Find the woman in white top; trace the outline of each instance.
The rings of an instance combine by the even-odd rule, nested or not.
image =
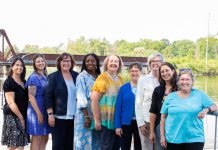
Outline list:
[[[161,64],[163,61],[163,55],[160,53],[152,53],[148,58],[148,65],[150,72],[150,73],[145,76],[140,77],[140,78],[138,81],[136,96],[135,110],[136,114],[136,118],[139,129],[139,131],[142,147],[143,150],[153,150],[153,144],[150,143],[149,140],[150,129],[149,124],[149,117],[150,113],[149,112],[151,105],[151,101],[154,88],[158,86],[159,84],[158,80],[159,74],[159,68]]]

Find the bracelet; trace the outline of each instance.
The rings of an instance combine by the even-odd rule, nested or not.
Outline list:
[[[50,115],[53,115],[53,112],[49,112],[51,113],[48,113],[48,117]]]
[[[208,112],[208,113],[213,111],[211,109],[210,107],[207,107],[209,111]]]
[[[86,116],[83,117],[85,118],[90,118],[88,115]]]

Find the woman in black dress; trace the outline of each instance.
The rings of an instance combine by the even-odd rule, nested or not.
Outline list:
[[[17,149],[22,150],[23,150],[25,145],[29,144],[29,137],[26,133],[25,128],[25,124],[26,116],[28,101],[28,93],[24,86],[26,81],[25,80],[26,69],[23,60],[20,58],[15,58],[11,64],[8,76],[4,83],[3,88],[6,100],[4,107],[4,118],[2,134],[2,145],[7,145],[9,150]]]

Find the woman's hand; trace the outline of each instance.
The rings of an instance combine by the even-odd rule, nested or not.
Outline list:
[[[162,147],[166,148],[167,146],[167,144],[165,136],[161,136],[160,142]]]
[[[98,131],[102,130],[101,129],[101,121],[100,120],[96,120],[95,123],[94,128]]]
[[[198,118],[203,119],[205,116],[209,111],[209,109],[207,108],[198,113]]]
[[[139,127],[141,133],[145,136],[146,136],[146,128],[144,124],[143,126]]]
[[[23,128],[24,130],[25,128],[25,120],[22,118],[24,117],[20,118],[19,117],[19,121],[20,121]]]
[[[91,124],[91,120],[90,117],[86,116],[84,119],[84,123],[86,128],[90,128]]]
[[[48,122],[51,127],[54,127],[55,125],[55,118],[53,114],[52,115],[48,115]]]
[[[123,133],[122,128],[117,128],[115,131],[117,136],[118,135],[120,137],[121,137]]]
[[[150,134],[149,139],[151,144],[154,144],[155,143],[156,135],[155,137],[155,132],[150,132]]]
[[[44,121],[43,116],[40,111],[39,113],[37,113],[38,122],[39,124],[43,124]]]

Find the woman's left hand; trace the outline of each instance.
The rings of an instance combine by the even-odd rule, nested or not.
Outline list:
[[[85,126],[86,128],[90,128],[91,124],[91,119],[89,117],[85,117],[84,120]]]
[[[203,119],[208,112],[210,110],[207,109],[206,109],[202,110],[202,111],[198,113],[198,118]]]

